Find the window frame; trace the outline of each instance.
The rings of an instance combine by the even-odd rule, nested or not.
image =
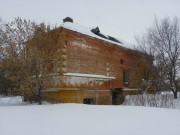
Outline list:
[[[125,84],[129,84],[129,71],[127,70],[123,70],[123,83]]]

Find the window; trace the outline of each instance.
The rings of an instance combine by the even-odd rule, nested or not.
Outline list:
[[[129,82],[129,72],[127,71],[123,71],[123,82],[126,84],[130,83]]]
[[[147,69],[145,67],[144,72],[144,78],[146,81],[149,80],[149,73]]]
[[[124,64],[124,61],[121,57],[120,62],[122,64]]]
[[[65,45],[67,45],[67,41],[65,41]]]

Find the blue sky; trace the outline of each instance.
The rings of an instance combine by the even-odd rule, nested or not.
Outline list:
[[[59,25],[62,23],[62,19],[68,16],[73,18],[74,22],[90,27],[99,26],[101,32],[124,40],[132,44],[135,42],[134,37],[136,35],[142,35],[145,30],[152,25],[156,15],[158,19],[165,17],[172,17],[176,16],[180,17],[180,0],[0,0],[0,17],[6,22],[11,21],[16,17],[21,17],[21,18],[33,20],[39,22],[44,22],[48,24],[55,25]]]

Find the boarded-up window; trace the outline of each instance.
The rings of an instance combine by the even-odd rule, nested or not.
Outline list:
[[[123,71],[123,82],[127,84],[128,84],[129,80],[129,72],[127,71]]]
[[[149,80],[149,73],[148,69],[145,68],[144,71],[144,78],[145,80]]]

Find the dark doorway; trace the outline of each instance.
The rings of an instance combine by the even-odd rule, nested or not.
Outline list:
[[[94,104],[94,102],[93,98],[86,98],[83,100],[83,104]]]
[[[123,103],[124,99],[123,93],[123,89],[121,88],[111,88],[110,91],[111,91],[112,101],[112,105],[118,105]]]

